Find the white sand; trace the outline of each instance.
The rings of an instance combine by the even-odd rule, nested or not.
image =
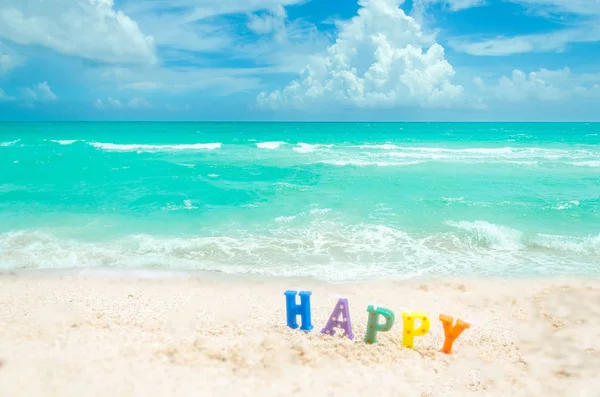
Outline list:
[[[331,285],[298,279],[260,280],[209,276],[193,279],[143,280],[103,277],[50,275],[0,275],[0,397],[69,396],[276,396],[299,395],[324,396],[471,396],[600,396],[600,281],[560,280],[499,280],[460,282],[375,282]],[[311,289],[314,330],[308,334],[285,327],[285,299],[283,293],[286,289]],[[356,340],[324,336],[320,332],[340,295],[348,297]],[[415,350],[401,348],[402,326],[401,312],[405,310],[425,311],[432,319],[431,333],[415,340]],[[379,305],[395,312],[396,324],[390,332],[378,334],[379,345],[364,344],[368,304]],[[472,321],[473,326],[456,341],[453,355],[442,354],[443,329],[438,319],[440,312]]]

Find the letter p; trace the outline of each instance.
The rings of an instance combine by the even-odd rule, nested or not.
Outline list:
[[[365,342],[368,344],[373,344],[378,342],[376,338],[377,332],[385,332],[389,331],[393,327],[395,319],[394,313],[387,309],[383,308],[373,308],[373,306],[368,306],[367,310],[369,313],[368,317],[367,330],[365,338]],[[385,318],[386,322],[383,324],[379,324],[379,315],[381,315]]]

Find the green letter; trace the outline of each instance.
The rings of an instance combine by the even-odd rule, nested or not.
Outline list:
[[[393,312],[389,310],[384,308],[380,308],[374,309],[373,306],[368,306],[367,311],[369,312],[366,336],[365,337],[365,342],[369,344],[377,343],[376,336],[377,332],[385,332],[389,331],[393,327],[395,319]],[[379,324],[379,315],[381,315],[385,318],[386,322],[383,324]]]

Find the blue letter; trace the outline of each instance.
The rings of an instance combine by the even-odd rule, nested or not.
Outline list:
[[[301,302],[298,306],[296,302],[296,296],[297,292],[289,290],[283,294],[286,296],[287,324],[290,328],[294,329],[299,328],[296,319],[298,315],[301,317],[302,323],[300,329],[304,331],[309,331],[313,329],[311,322],[311,316],[310,301],[311,291],[302,291],[299,293]]]

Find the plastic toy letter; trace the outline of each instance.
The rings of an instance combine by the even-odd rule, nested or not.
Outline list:
[[[337,303],[336,306],[332,312],[326,325],[321,331],[321,333],[331,335],[335,335],[336,331],[334,327],[342,328],[344,331],[344,336],[346,336],[351,340],[353,340],[354,336],[352,329],[349,310],[348,301],[346,298],[340,298]]]
[[[301,304],[297,304],[296,299],[297,291],[288,290],[283,294],[286,296],[287,324],[291,329],[298,329],[297,316],[300,316],[302,323],[300,329],[304,331],[309,331],[313,329],[311,322],[311,314],[310,301],[311,291],[303,291],[299,292]]]
[[[447,354],[451,354],[452,347],[454,342],[461,334],[464,330],[470,328],[470,324],[458,319],[455,326],[453,328],[453,317],[441,314],[440,314],[439,318],[443,325],[445,336],[445,340],[441,351]]]
[[[368,306],[367,310],[369,313],[368,317],[367,330],[365,338],[365,342],[368,344],[373,344],[378,342],[376,338],[377,332],[385,332],[390,331],[394,324],[395,318],[394,313],[389,310],[384,308],[380,308],[374,309],[373,306]],[[379,315],[381,315],[385,318],[386,322],[383,324],[379,324]]]
[[[430,326],[430,321],[427,315],[423,313],[417,312],[411,313],[402,313],[402,315],[404,322],[402,343],[402,347],[413,348],[414,344],[414,336],[422,336],[428,333]],[[415,330],[415,319],[421,319],[421,324],[419,328]]]

